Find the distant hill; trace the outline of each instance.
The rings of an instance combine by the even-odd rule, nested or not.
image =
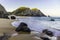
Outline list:
[[[46,15],[42,13],[39,9],[35,8],[29,9],[31,8],[25,7],[20,7],[15,10],[12,12],[7,12],[4,7],[4,5],[3,7],[0,3],[0,18],[8,18],[8,15],[12,15],[21,16],[29,16],[42,17],[46,17]]]
[[[47,16],[43,14],[39,9],[35,8],[31,9],[27,7],[22,7],[18,8],[11,13],[18,16],[34,16],[41,17],[45,17]]]

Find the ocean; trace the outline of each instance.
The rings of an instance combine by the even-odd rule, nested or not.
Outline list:
[[[26,23],[30,29],[38,32],[42,32],[43,29],[47,29],[51,31],[56,35],[54,36],[60,36],[60,18],[54,17],[17,17],[15,21],[11,23],[14,27],[18,27],[18,25],[22,22]],[[51,19],[54,19],[54,21],[51,21]]]

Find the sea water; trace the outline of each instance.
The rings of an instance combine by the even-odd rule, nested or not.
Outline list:
[[[26,23],[30,29],[38,32],[42,32],[43,29],[47,29],[53,32],[55,36],[60,36],[60,18],[48,17],[25,17],[21,18],[23,17],[19,17],[18,16],[17,21],[12,22],[12,24],[14,27],[18,27],[18,25],[22,22]],[[50,21],[51,19],[52,18],[56,21]]]

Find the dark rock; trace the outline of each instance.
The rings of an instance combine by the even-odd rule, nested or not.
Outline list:
[[[8,16],[8,14],[4,7],[0,4],[0,18],[7,18]]]

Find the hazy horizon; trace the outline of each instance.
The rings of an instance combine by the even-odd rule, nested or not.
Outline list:
[[[60,0],[0,0],[0,4],[2,4],[5,8],[6,10],[11,12],[16,9],[22,6],[28,7],[31,8],[37,8],[41,10],[45,15],[56,16],[60,16],[60,10],[59,12],[60,8]]]

